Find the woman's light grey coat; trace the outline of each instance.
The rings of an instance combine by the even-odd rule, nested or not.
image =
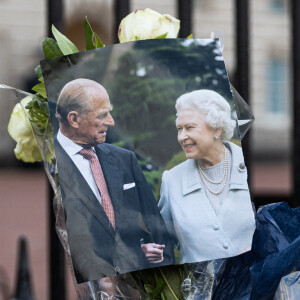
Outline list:
[[[232,155],[231,176],[229,179],[229,190],[227,198],[221,207],[217,216],[213,209],[202,185],[195,160],[189,159],[168,171],[164,172],[162,180],[161,197],[159,204],[160,211],[170,232],[178,241],[180,245],[181,263],[196,262],[228,257],[237,255],[251,247],[253,234],[255,229],[255,221],[247,181],[247,173],[241,148],[230,142],[224,142],[225,146],[231,151]]]

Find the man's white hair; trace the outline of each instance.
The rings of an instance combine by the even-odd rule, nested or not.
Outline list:
[[[62,89],[59,96],[57,101],[56,112],[56,117],[58,118],[59,122],[67,126],[68,126],[68,121],[67,116],[70,111],[76,111],[83,116],[87,111],[92,110],[90,102],[95,96],[109,99],[106,89],[102,85],[95,81],[88,79],[82,78],[78,78],[67,83]]]
[[[198,90],[188,93],[184,94],[177,99],[175,107],[177,111],[176,117],[183,110],[189,109],[196,110],[201,113],[204,117],[206,122],[211,128],[215,129],[222,128],[222,132],[221,137],[222,140],[229,140],[232,138],[236,124],[236,121],[231,119],[231,113],[230,106],[223,96],[214,91],[202,89],[203,90]]]

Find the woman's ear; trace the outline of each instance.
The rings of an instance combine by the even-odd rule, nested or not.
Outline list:
[[[216,134],[214,135],[219,137],[217,138],[220,138],[223,130],[221,127],[220,127],[216,129]]]
[[[79,127],[79,123],[80,119],[79,114],[77,111],[72,111],[70,112],[69,112],[67,117],[69,125],[74,128],[78,128]]]

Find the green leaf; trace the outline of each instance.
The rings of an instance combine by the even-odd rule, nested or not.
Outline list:
[[[153,292],[154,288],[151,284],[145,284],[144,287],[147,293],[150,294]]]
[[[38,97],[37,103],[39,108],[43,113],[45,115],[49,117],[50,116],[49,111],[49,107],[47,102],[39,99]]]
[[[26,106],[26,108],[28,111],[30,121],[35,133],[42,136],[44,135],[44,131],[49,120],[49,110],[47,101],[39,97],[39,94],[35,94],[32,99]]]
[[[40,94],[43,98],[47,98],[47,96],[44,83],[40,83],[36,85],[31,89],[34,91]]]
[[[182,267],[180,266],[167,266],[169,267],[158,268],[164,280],[165,284],[163,291],[164,295],[166,299],[183,300],[183,296],[181,292],[182,275],[180,271]]]
[[[43,76],[42,72],[41,67],[39,64],[34,70],[34,71],[38,78],[42,77]]]
[[[156,37],[155,39],[163,39],[167,37],[168,32],[165,33],[161,35]]]
[[[141,39],[137,36],[135,36],[135,40],[139,40]]]
[[[44,83],[44,80],[41,67],[39,64],[34,70],[36,75],[37,75],[38,79],[40,82]]]
[[[191,34],[186,38],[192,39],[193,38],[193,34]]]
[[[67,55],[75,53],[78,53],[79,51],[75,45],[65,36],[56,29],[54,25],[52,25],[52,32],[56,40],[59,47],[63,54],[63,55]]]
[[[46,58],[51,59],[49,58],[59,57],[64,55],[58,46],[57,42],[54,39],[50,38],[45,38],[43,42],[43,50],[46,57]]]
[[[86,50],[96,49],[95,48],[93,41],[94,33],[88,21],[87,16],[86,16],[84,20],[84,32],[86,44]]]
[[[102,42],[98,35],[95,33],[94,34],[95,41],[94,45],[96,48],[100,48],[105,46]]]
[[[161,293],[163,289],[165,282],[164,284],[164,279],[160,277],[158,277],[157,280],[156,285],[154,289],[151,294],[152,298],[153,299],[157,299]]]

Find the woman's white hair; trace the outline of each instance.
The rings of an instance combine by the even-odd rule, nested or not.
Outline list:
[[[229,140],[232,138],[236,124],[236,122],[231,119],[231,113],[230,106],[223,96],[214,91],[202,89],[203,90],[198,90],[188,93],[184,94],[177,99],[175,107],[177,111],[176,117],[183,110],[189,109],[196,110],[203,114],[206,122],[211,128],[215,129],[222,128],[222,132],[221,137],[222,140]]]

